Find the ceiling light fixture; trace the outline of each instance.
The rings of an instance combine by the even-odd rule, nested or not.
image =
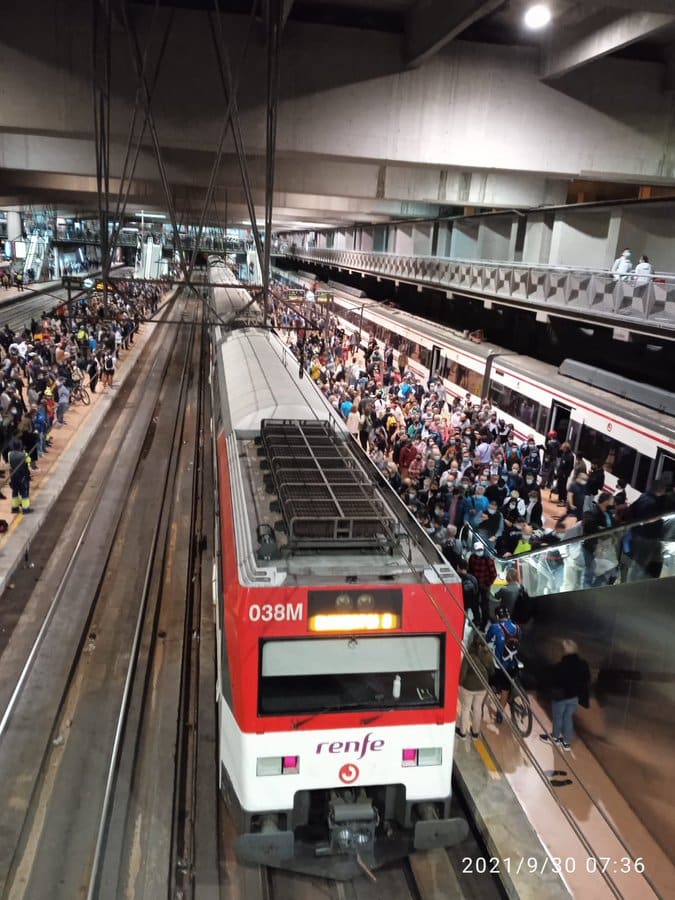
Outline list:
[[[525,13],[524,20],[525,26],[533,30],[542,28],[549,24],[551,20],[551,12],[548,6],[544,4],[536,4],[529,7]]]

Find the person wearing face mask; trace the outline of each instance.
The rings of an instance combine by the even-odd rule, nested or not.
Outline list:
[[[504,517],[499,510],[495,500],[490,500],[486,512],[482,514],[482,519],[476,530],[481,537],[486,541],[495,544],[503,534],[505,524]]]
[[[540,472],[541,466],[541,461],[540,448],[537,446],[533,435],[529,435],[526,443],[521,449],[522,471],[524,477],[531,473],[536,479]]]
[[[629,248],[625,248],[617,259],[613,263],[611,271],[615,280],[620,280],[624,281],[628,280],[627,276],[633,270],[632,255]]]
[[[541,490],[534,475],[526,472],[524,480],[524,496],[529,497],[530,492],[535,492],[538,500],[541,500]]]
[[[480,541],[476,541],[473,546],[473,551],[468,561],[468,571],[476,578],[479,588],[479,604],[480,620],[477,624],[478,628],[483,628],[488,624],[490,613],[490,590],[496,578],[496,566],[490,555],[486,554],[484,544]]]
[[[543,528],[543,507],[540,495],[537,490],[530,490],[528,494],[528,500],[524,518],[526,523],[537,529]]]
[[[555,527],[560,528],[568,516],[573,516],[579,523],[583,518],[584,505],[587,493],[588,474],[584,471],[579,471],[569,484],[567,495],[567,507],[565,512],[556,520]]]
[[[486,496],[490,502],[495,501],[498,508],[502,506],[508,494],[508,491],[503,479],[496,473],[492,473],[489,479],[489,483],[486,489]]]
[[[506,487],[509,492],[515,491],[522,492],[524,485],[524,480],[520,472],[520,467],[517,463],[512,465],[509,472],[506,477]]]

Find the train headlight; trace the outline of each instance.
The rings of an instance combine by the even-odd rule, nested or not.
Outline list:
[[[353,605],[351,596],[347,593],[341,593],[337,595],[335,602],[335,608],[340,611],[351,610]]]
[[[367,593],[363,593],[358,596],[357,601],[357,610],[362,611],[372,611],[375,607],[375,599],[373,594]]]
[[[436,766],[442,764],[442,747],[432,747],[430,748],[411,748],[403,749],[402,754],[402,767],[413,767]]]

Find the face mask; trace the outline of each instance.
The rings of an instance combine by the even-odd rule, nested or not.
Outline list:
[[[476,550],[474,551],[476,555],[481,556],[484,554],[484,550],[480,549],[482,550]]]
[[[527,478],[526,481],[526,483],[531,484],[533,483],[533,479],[531,478]]]
[[[629,258],[631,255],[629,251],[624,251],[622,255],[623,255],[624,258]]]
[[[490,507],[489,509],[488,507],[488,513],[489,515],[493,515],[496,513],[496,509]]]

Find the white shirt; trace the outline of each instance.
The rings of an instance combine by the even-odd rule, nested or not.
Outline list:
[[[636,277],[635,282],[636,286],[643,286],[649,284],[654,271],[652,264],[648,262],[639,262],[635,268],[634,273]]]

